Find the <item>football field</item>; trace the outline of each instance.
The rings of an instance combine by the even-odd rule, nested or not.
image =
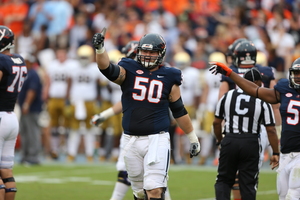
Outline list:
[[[18,190],[16,200],[104,200],[109,200],[114,187],[115,181],[117,178],[117,174],[114,163],[106,163],[84,164],[74,164],[54,163],[37,166],[24,166],[16,164],[14,168],[14,172]],[[171,165],[169,175],[169,188],[172,200],[214,200],[214,184],[217,171],[217,167],[190,165]],[[257,200],[274,200],[278,199],[276,192],[276,172],[270,170],[267,166],[262,169],[260,176],[260,180],[258,189]],[[125,200],[133,200],[131,188],[126,195]]]

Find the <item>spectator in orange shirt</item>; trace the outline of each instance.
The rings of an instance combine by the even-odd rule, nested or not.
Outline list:
[[[27,4],[22,0],[11,0],[11,2],[7,3],[3,8],[2,12],[4,25],[8,27],[14,32],[15,36],[19,36],[22,32],[24,21],[28,13],[29,8]]]

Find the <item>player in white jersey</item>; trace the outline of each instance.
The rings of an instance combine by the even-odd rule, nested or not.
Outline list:
[[[113,130],[111,127],[111,119],[109,119],[105,121],[99,127],[99,133],[100,137],[98,153],[100,161],[104,161],[109,157],[110,153],[111,146],[110,144],[108,145],[107,141],[109,141],[109,140],[108,136],[113,135]],[[100,90],[100,94],[101,98],[99,111],[103,111],[111,107],[112,106],[111,99],[111,92],[108,86],[109,82],[101,72],[102,79],[101,77]]]
[[[93,127],[89,124],[90,119],[95,113],[96,99],[97,101],[98,93],[97,86],[100,82],[101,76],[96,64],[93,60],[94,53],[93,48],[87,45],[82,45],[84,46],[79,47],[77,53],[79,62],[73,66],[70,74],[68,94],[72,109],[72,114],[70,118],[70,128],[71,128],[68,139],[68,145],[67,149],[68,153],[68,161],[74,161],[77,154],[79,145],[81,140],[81,135],[83,135],[84,144],[87,161],[92,162],[95,146],[95,131]]]
[[[121,135],[123,131],[122,124],[122,114],[120,113],[115,114],[117,115],[112,116],[109,120],[109,121],[108,125],[112,132],[112,134],[107,134],[106,137],[111,137],[110,140],[105,140],[112,142],[109,144],[110,148],[105,148],[108,149],[112,149],[112,151],[110,152],[106,152],[108,157],[110,157],[112,161],[116,162],[118,158],[119,154],[119,148]],[[117,84],[110,81],[108,81],[108,87],[110,91],[110,104],[113,105],[119,102],[121,98],[122,93],[121,88]],[[108,52],[109,57],[111,62],[117,64],[124,55],[118,50],[116,49]]]
[[[179,68],[182,72],[184,80],[180,86],[182,95],[182,99],[189,114],[191,119],[195,121],[196,112],[200,98],[201,92],[200,71],[190,65],[191,63],[191,58],[188,53],[184,52],[179,52],[174,55],[173,59],[174,59],[175,67]],[[183,157],[188,164],[191,164],[192,160],[190,159],[189,150],[190,144],[189,140],[185,135],[182,130],[178,127],[176,129],[175,141],[178,143],[174,146],[179,147],[179,152],[175,148],[177,160],[179,154]]]
[[[65,109],[66,107],[65,102],[67,95],[67,89],[68,85],[67,81],[70,72],[76,61],[67,57],[67,49],[61,48],[56,50],[56,59],[51,62],[47,65],[46,72],[49,78],[49,86],[47,89],[46,93],[48,96],[46,97],[47,101],[47,107],[50,119],[50,129],[51,133],[50,146],[50,154],[53,159],[58,159],[60,145],[62,142],[62,135],[67,133],[67,131],[69,128],[69,120],[67,120],[67,116],[65,114]]]
[[[112,138],[113,136],[112,145],[111,160],[113,161],[117,161],[117,160],[119,153],[120,138],[123,131],[122,126],[122,114],[120,113],[115,115],[110,118],[110,125],[113,131],[113,133]],[[121,98],[122,93],[120,89],[119,85],[116,84],[112,82],[109,82],[109,86],[111,90],[111,101],[112,105],[116,104]]]
[[[216,76],[211,74],[208,69],[206,69],[203,76],[204,82],[203,90],[199,107],[197,112],[199,120],[201,123],[201,142],[202,150],[200,153],[200,157],[199,164],[204,165],[209,154],[212,148],[213,138],[212,130],[212,126],[214,118],[214,114],[216,106],[218,102],[217,98],[219,93],[219,89],[221,76],[220,75]],[[225,55],[220,52],[214,52],[209,55],[208,61],[217,60],[221,62],[225,62]],[[219,152],[216,148],[216,156],[218,159]]]

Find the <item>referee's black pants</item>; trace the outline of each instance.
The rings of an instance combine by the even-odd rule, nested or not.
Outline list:
[[[256,198],[257,186],[259,170],[258,166],[259,162],[260,152],[260,144],[258,135],[248,134],[227,134],[224,138],[221,143],[220,157],[219,160],[218,173],[215,185],[215,190],[216,200],[230,200],[231,189],[235,181],[237,170],[238,172],[239,184],[241,196],[243,200],[255,200]]]

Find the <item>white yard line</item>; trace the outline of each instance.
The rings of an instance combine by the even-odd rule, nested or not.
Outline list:
[[[100,180],[94,180],[88,177],[77,177],[71,176],[73,177],[54,178],[45,178],[45,176],[41,176],[37,175],[36,176],[30,175],[24,175],[22,176],[18,175],[14,177],[16,179],[18,183],[27,183],[31,184],[33,182],[45,183],[54,184],[61,184],[73,182],[77,182],[86,183],[94,185],[114,185],[115,183],[115,181]]]

